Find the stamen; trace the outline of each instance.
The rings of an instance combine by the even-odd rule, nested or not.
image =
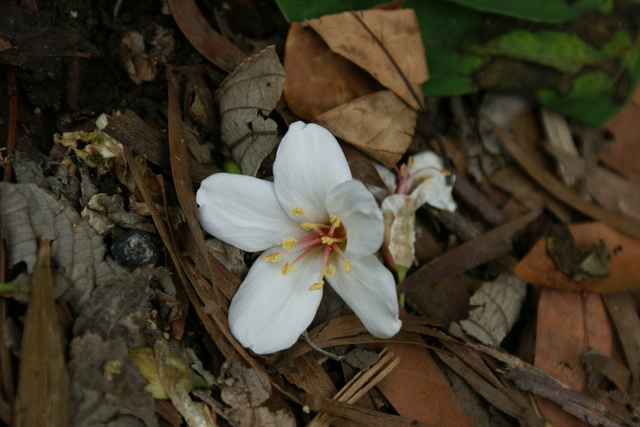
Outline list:
[[[339,227],[341,223],[341,221],[340,217],[336,216],[331,216],[329,221],[333,227]]]
[[[303,208],[299,206],[295,206],[290,212],[292,215],[296,216],[304,214],[304,212],[305,212]]]
[[[336,239],[327,236],[323,236],[322,238],[321,236],[321,242],[326,245],[330,245],[334,244],[334,243]]]
[[[286,276],[287,275],[295,268],[295,264],[293,263],[285,262],[281,268],[281,273]]]
[[[309,291],[313,291],[321,289],[324,285],[324,280],[320,280],[320,281],[314,284],[308,288]]]
[[[318,227],[315,223],[307,222],[303,223],[300,224],[300,225],[303,229],[308,230],[308,231],[317,229]]]
[[[323,275],[327,277],[333,277],[336,271],[336,267],[334,265],[330,264],[329,264],[323,268]]]
[[[274,252],[270,254],[269,254],[264,257],[265,260],[269,262],[275,262],[280,261],[282,257],[280,253],[278,252]]]
[[[282,244],[283,248],[287,250],[293,250],[295,246],[295,243],[297,243],[297,239],[293,238],[285,238],[284,240],[283,238]]]
[[[346,259],[344,261],[344,267],[347,274],[350,274],[352,270],[352,267],[350,262]]]

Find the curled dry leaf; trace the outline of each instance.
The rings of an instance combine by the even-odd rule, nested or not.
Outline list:
[[[286,41],[284,66],[287,76],[284,86],[284,96],[290,109],[297,115],[307,120],[313,120],[321,114],[349,101],[380,90],[381,86],[368,74],[360,68],[345,58],[331,51],[327,45],[317,33],[309,28],[305,28],[299,23],[294,22],[291,26]]]
[[[336,136],[345,140],[363,151],[389,168],[393,168],[403,155],[411,142],[415,129],[417,113],[395,94],[390,91],[380,91],[357,99],[337,107],[317,117],[316,121],[328,129]]]
[[[538,241],[525,257],[520,261],[515,270],[516,275],[526,282],[558,289],[577,291],[586,291],[602,293],[609,293],[640,288],[640,274],[637,268],[637,261],[640,257],[640,241],[614,230],[602,223],[570,224],[569,228],[578,248],[589,246],[603,240],[609,249],[620,247],[618,253],[613,257],[609,266],[610,275],[604,279],[579,282],[571,280],[559,269],[548,254],[545,238]]]
[[[285,78],[285,72],[278,59],[274,45],[245,60],[231,75],[223,81],[216,95],[221,117],[221,137],[230,150],[233,158],[239,165],[243,173],[247,175],[255,176],[264,158],[269,155],[278,143],[276,122],[268,118],[280,98]]]
[[[484,344],[498,346],[509,332],[518,318],[523,301],[526,294],[526,283],[513,275],[502,275],[492,282],[485,282],[472,296],[470,302],[471,308],[468,319],[462,320],[460,323],[465,332]]]
[[[31,184],[20,184],[0,183],[0,198],[3,202],[0,208],[0,216],[5,232],[10,268],[24,261],[28,271],[33,272],[36,260],[38,238],[45,237],[52,241],[51,248],[52,262],[57,268],[54,278],[54,292],[63,302],[68,302],[76,313],[80,311],[94,287],[100,285],[123,271],[114,263],[110,263],[105,260],[106,249],[103,240],[94,229],[71,208],[41,188]]]
[[[368,72],[383,85],[395,93],[415,110],[423,109],[422,93],[420,85],[428,79],[428,74],[424,48],[415,12],[409,8],[400,10],[369,10],[331,15],[306,22],[320,35],[333,51],[348,59]]]

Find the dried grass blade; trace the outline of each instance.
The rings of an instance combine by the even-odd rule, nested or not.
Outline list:
[[[19,427],[41,426],[64,427],[68,425],[68,378],[64,360],[61,337],[57,318],[50,266],[50,246],[47,238],[42,238],[38,250],[37,261],[32,280],[27,311],[25,317],[19,371],[19,381],[14,411],[14,426]]]

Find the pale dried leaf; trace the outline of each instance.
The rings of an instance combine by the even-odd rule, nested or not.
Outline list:
[[[526,294],[526,283],[516,276],[504,274],[492,282],[485,282],[472,296],[470,302],[471,308],[468,319],[462,320],[460,324],[466,333],[487,345],[499,346],[502,341],[512,328],[519,316],[522,304]]]
[[[286,75],[273,46],[271,46],[246,60],[230,75],[223,81],[216,95],[221,117],[221,137],[230,150],[233,158],[239,165],[244,174],[255,176],[264,158],[270,154],[277,144],[277,123],[267,117],[280,99]]]
[[[387,167],[392,169],[404,154],[410,143],[415,130],[417,112],[410,107],[391,91],[383,91],[362,97],[341,105],[317,117],[316,121],[328,129],[336,136],[350,143],[363,151]]]
[[[68,302],[76,313],[80,311],[94,287],[125,271],[105,258],[106,249],[103,240],[97,233],[76,211],[37,186],[30,184],[20,184],[0,183],[0,198],[3,202],[0,208],[0,214],[6,237],[9,268],[25,261],[28,271],[32,273],[36,260],[37,240],[43,236],[51,241],[51,253],[52,263],[57,269],[54,279],[54,294],[60,297],[62,302]]]
[[[333,51],[345,57],[368,72],[383,85],[395,93],[415,110],[420,109],[422,102],[420,85],[428,79],[428,74],[424,48],[415,12],[409,8],[399,10],[370,10],[345,13],[309,20],[308,24],[320,35]],[[409,87],[400,73],[400,69],[409,82]],[[417,101],[416,96],[421,97]]]

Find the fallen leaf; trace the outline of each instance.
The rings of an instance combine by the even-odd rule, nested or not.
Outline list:
[[[519,316],[526,292],[526,283],[513,275],[502,275],[492,282],[485,282],[472,296],[470,302],[471,308],[469,312],[469,318],[461,321],[460,324],[466,333],[487,345],[499,346],[506,335],[510,332]]]
[[[284,68],[288,77],[284,84],[283,94],[291,111],[300,117],[311,121],[321,114],[349,101],[380,90],[382,86],[368,74],[356,65],[339,55],[331,51],[319,35],[310,28],[305,28],[299,23],[293,22],[287,36],[284,59]]]
[[[537,327],[534,366],[568,385],[575,391],[583,392],[587,391],[587,377],[581,361],[581,354],[589,348],[596,348],[601,354],[611,357],[616,353],[616,344],[614,331],[600,296],[596,294],[569,292],[543,288],[538,305]],[[557,426],[581,426],[585,424],[555,404],[545,399],[537,399],[540,410],[550,423]]]
[[[269,155],[278,143],[277,123],[268,117],[280,98],[285,78],[285,72],[280,63],[274,45],[245,60],[238,68],[221,83],[216,95],[221,117],[221,137],[231,152],[233,158],[239,165],[243,174],[255,176],[259,169],[265,157]]]
[[[21,349],[17,394],[14,409],[14,425],[18,427],[38,426],[65,427],[68,423],[68,381],[60,332],[56,311],[50,266],[50,248],[48,239],[42,237],[39,244],[36,263],[32,280],[27,310],[25,315]]]
[[[45,237],[52,241],[51,250],[52,263],[58,267],[54,279],[54,293],[60,301],[69,303],[74,312],[79,313],[94,288],[125,270],[105,258],[106,248],[103,240],[98,234],[74,209],[62,202],[46,191],[32,184],[20,184],[0,183],[0,198],[3,202],[0,207],[0,218],[3,225],[7,247],[9,268],[25,261],[29,273],[35,269],[37,255],[37,238]]]
[[[517,266],[515,272],[522,280],[534,284],[563,290],[584,291],[603,293],[609,293],[632,289],[638,289],[640,285],[640,280],[637,263],[640,258],[640,242],[601,223],[584,223],[571,225],[569,227],[578,248],[588,246],[602,239],[610,250],[617,247],[621,248],[613,258],[609,266],[610,275],[603,279],[584,282],[576,282],[569,279],[556,265],[547,252],[545,239],[539,240]]]
[[[369,10],[331,15],[306,22],[320,35],[333,51],[348,59],[369,73],[384,86],[395,93],[415,110],[424,110],[424,102],[420,85],[428,79],[428,74],[423,42],[421,37],[417,19],[413,10],[406,9],[402,10]]]
[[[329,130],[336,136],[350,143],[389,168],[393,168],[403,155],[410,144],[415,128],[417,117],[417,112],[411,108],[391,91],[380,91],[351,101],[322,114],[316,118],[316,122]]]
[[[600,155],[601,160],[608,166],[618,171],[630,179],[635,185],[640,185],[640,169],[638,165],[640,161],[640,128],[637,123],[640,119],[640,85],[638,85],[631,101],[617,116],[607,123],[606,127],[613,135],[615,139],[615,143],[610,150],[603,151]]]
[[[392,405],[399,415],[430,425],[445,426],[470,426],[471,422],[458,401],[449,384],[427,349],[419,345],[388,342],[383,345],[399,357],[400,361],[397,367],[377,385],[378,389]]]

